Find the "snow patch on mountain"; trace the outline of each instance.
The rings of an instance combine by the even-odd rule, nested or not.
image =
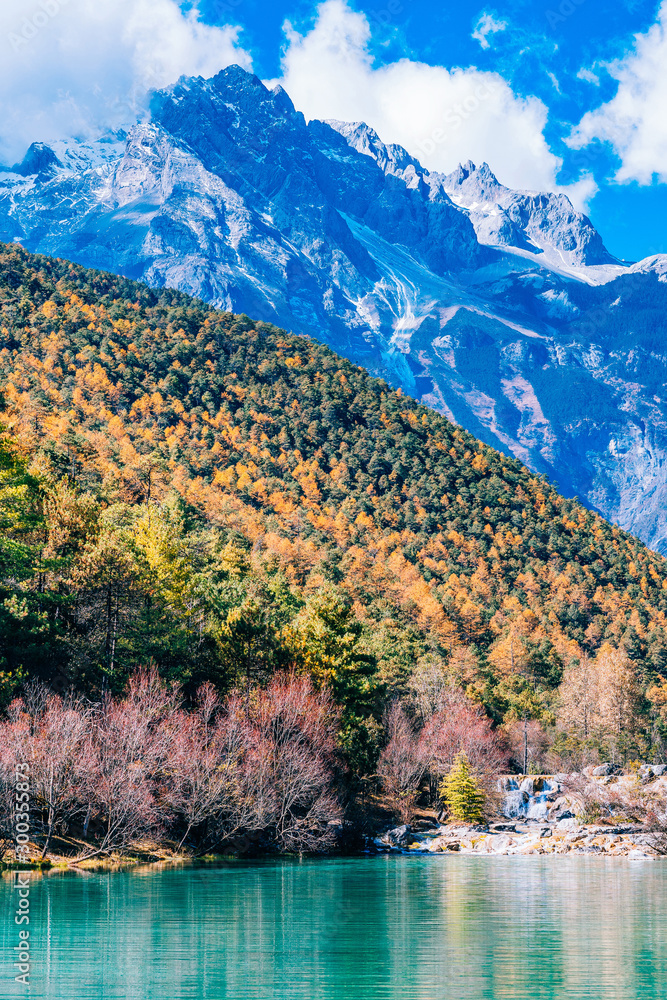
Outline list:
[[[661,282],[667,282],[667,255],[663,254],[659,254],[650,256],[641,260],[629,268],[631,273],[652,273],[656,274]]]

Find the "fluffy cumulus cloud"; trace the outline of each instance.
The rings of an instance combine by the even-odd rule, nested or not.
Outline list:
[[[667,37],[667,0],[663,0],[659,9],[657,22],[645,33],[635,36],[633,48],[625,57],[607,66],[608,71],[618,82],[618,89],[613,99],[599,108],[585,114],[572,136],[571,144],[578,148],[596,139],[610,143],[622,162],[616,176],[618,181],[637,181],[642,184],[650,184],[655,174],[662,182],[667,181]]]
[[[376,66],[370,53],[370,27],[364,15],[352,11],[343,0],[327,0],[318,9],[316,23],[303,35],[288,24],[281,83],[307,118],[333,118],[351,121],[363,120],[374,128],[385,142],[398,142],[430,169],[450,172],[462,161],[488,162],[501,181],[512,188],[555,190],[560,159],[551,152],[543,135],[549,109],[538,98],[517,96],[501,75],[472,68],[447,68],[429,65],[405,58],[389,64]],[[578,207],[595,192],[595,185],[589,178],[566,189]]]
[[[2,0],[0,11],[0,162],[22,156],[30,142],[74,135],[93,136],[106,128],[133,121],[144,109],[148,91],[172,83],[182,74],[210,76],[234,61],[250,69],[250,57],[239,45],[239,28],[209,26],[198,20],[196,11],[184,15],[175,0],[36,0],[31,5],[22,0]]]
[[[480,46],[484,49],[490,48],[491,43],[488,37],[507,29],[507,22],[497,19],[491,14],[485,12],[478,19],[471,37],[479,42]]]

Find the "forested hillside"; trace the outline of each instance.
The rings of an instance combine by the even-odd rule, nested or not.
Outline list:
[[[5,704],[27,676],[41,677],[57,688],[121,692],[132,669],[151,662],[190,692],[209,679],[221,690],[264,682],[283,667],[309,673],[317,685],[327,684],[343,710],[340,739],[353,765],[371,771],[382,737],[383,712],[393,698],[418,700],[439,685],[463,692],[497,724],[531,719],[535,750],[551,744],[564,760],[575,760],[583,748],[629,755],[659,750],[667,712],[667,565],[664,559],[575,501],[562,499],[545,480],[315,342],[248,319],[217,311],[190,298],[0,244],[0,385],[3,433],[0,472],[0,664]]]

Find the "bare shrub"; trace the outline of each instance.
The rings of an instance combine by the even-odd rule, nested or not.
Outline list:
[[[218,700],[211,686],[206,684],[199,692],[193,713],[179,712],[173,721],[175,735],[168,762],[162,801],[171,812],[180,836],[180,848],[191,834],[198,854],[210,852],[239,838],[245,838],[270,826],[275,811],[270,772],[266,765],[266,755],[258,751],[261,742],[247,714],[246,696],[233,695],[224,706]]]
[[[387,743],[379,758],[378,775],[393,808],[404,822],[408,823],[413,816],[421,782],[426,771],[427,762],[423,750],[423,746],[401,704],[395,701],[390,707],[386,717]]]
[[[474,680],[477,673],[477,659],[472,649],[464,646],[454,646],[447,661],[433,654],[429,654],[419,659],[409,679],[408,686],[410,700],[417,714],[425,722],[448,705],[452,698],[460,694],[462,687]]]
[[[388,739],[378,765],[378,775],[394,809],[404,822],[408,822],[414,812],[422,781],[428,774],[431,790],[431,800],[436,800],[439,783],[450,771],[458,754],[464,752],[487,797],[493,800],[496,794],[497,776],[507,769],[509,757],[504,735],[494,729],[491,720],[457,688],[450,684],[432,684],[430,674],[426,678],[430,683],[420,692],[427,695],[419,703],[423,708],[433,703],[433,694],[437,695],[438,710],[426,717],[420,729],[416,729],[402,705],[395,703],[389,710],[386,721]]]
[[[33,820],[41,826],[43,834],[42,857],[47,853],[57,829],[65,831],[74,818],[82,811],[82,769],[85,765],[91,715],[90,709],[81,699],[72,697],[63,698],[52,693],[41,683],[30,686],[23,699],[18,699],[10,706],[8,719],[2,726],[2,766],[10,797],[12,793],[11,785],[17,764],[24,762],[29,765],[30,807]]]
[[[79,860],[122,850],[142,837],[156,833],[160,825],[155,793],[155,784],[162,774],[173,748],[174,738],[173,718],[180,698],[177,689],[168,689],[154,668],[139,671],[131,678],[127,696],[118,702],[109,698],[102,704],[86,745],[83,765],[80,770],[84,798],[87,806],[86,834],[91,813],[94,845],[80,856]]]
[[[211,684],[205,684],[198,692],[193,712],[177,711],[170,720],[173,732],[161,801],[174,815],[176,822],[182,824],[183,830],[178,847],[182,847],[193,830],[200,829],[200,842],[206,842],[209,822],[216,817],[216,831],[222,826],[220,815],[228,805],[240,798],[238,787],[238,770],[240,761],[247,744],[247,738],[230,739],[230,728],[213,719],[221,704]],[[234,832],[226,828],[225,835]]]
[[[627,794],[621,795],[618,790],[590,779],[585,774],[573,773],[559,779],[564,792],[573,803],[577,818],[583,823],[603,822],[619,818],[619,812],[627,819],[633,819],[637,811],[641,811],[641,807],[636,800],[631,799]]]
[[[29,762],[33,814],[44,830],[43,855],[49,850],[56,829],[65,829],[75,817],[81,819],[86,846],[77,857],[78,861],[127,849],[141,839],[177,829],[181,845],[192,835],[201,851],[232,842],[235,838],[259,835],[282,851],[313,851],[330,846],[335,836],[331,824],[342,816],[335,789],[338,712],[326,692],[315,692],[308,677],[278,676],[264,689],[253,690],[251,700],[234,693],[222,704],[210,684],[201,687],[193,711],[182,709],[178,687],[169,688],[152,667],[133,675],[126,696],[90,706],[77,699],[64,699],[40,686],[32,686],[0,725],[0,844],[9,845],[16,762]]]
[[[409,697],[416,713],[423,720],[427,720],[442,707],[452,686],[452,680],[447,668],[446,662],[439,657],[431,654],[419,659],[408,681],[408,687]]]
[[[277,847],[289,851],[314,851],[328,847],[334,838],[329,822],[340,819],[341,810],[334,788],[334,775],[338,713],[327,691],[315,692],[309,677],[276,677],[266,689],[259,692],[252,716],[253,746],[245,767],[245,779],[248,792],[255,804],[257,823],[269,815]]]
[[[502,733],[493,729],[492,723],[480,707],[471,702],[460,690],[450,690],[446,703],[425,725],[420,736],[420,754],[427,761],[429,772],[439,779],[449,773],[458,754],[463,751],[487,794],[495,788],[497,776],[507,770],[509,761],[507,745]]]
[[[656,853],[662,856],[667,856],[667,809],[659,810],[652,810],[646,815],[645,825],[648,835],[648,843]]]

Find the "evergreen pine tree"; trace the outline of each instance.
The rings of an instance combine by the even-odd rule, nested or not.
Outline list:
[[[485,802],[485,796],[472,770],[467,754],[462,750],[457,754],[451,769],[442,782],[440,788],[440,793],[448,808],[451,817],[459,822],[468,823],[477,823],[483,819],[483,810]]]

